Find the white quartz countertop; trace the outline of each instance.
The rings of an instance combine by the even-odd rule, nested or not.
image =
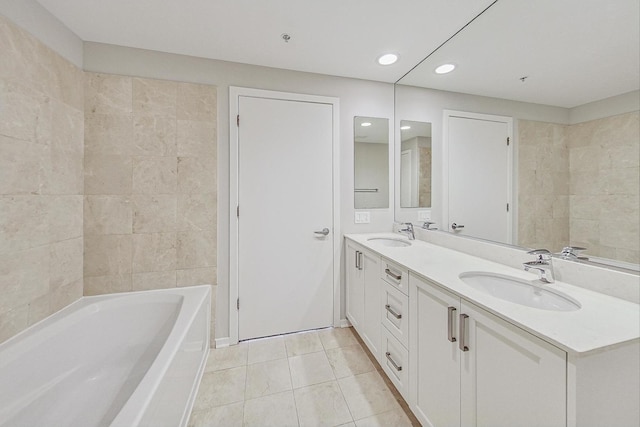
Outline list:
[[[411,247],[388,247],[367,239],[379,237],[389,237],[397,239],[407,239],[403,235],[390,233],[375,233],[373,234],[349,234],[345,237],[384,257],[404,266],[414,273],[440,285],[451,292],[473,303],[570,353],[579,354],[601,350],[640,338],[640,305],[558,281],[543,286],[566,294],[581,303],[581,309],[574,311],[553,311],[528,307],[499,299],[474,288],[461,280],[458,276],[464,272],[487,272],[507,275],[531,281],[536,280],[538,275],[418,240],[411,241]]]

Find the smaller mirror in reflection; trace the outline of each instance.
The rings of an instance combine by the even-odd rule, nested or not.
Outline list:
[[[354,191],[355,209],[389,208],[389,120],[384,118],[354,117]]]
[[[401,120],[400,125],[401,136],[400,179],[400,207],[405,208],[431,208],[431,180],[432,158],[431,129],[431,123]]]

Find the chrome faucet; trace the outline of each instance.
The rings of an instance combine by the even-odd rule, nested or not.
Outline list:
[[[523,263],[524,269],[526,271],[533,270],[537,272],[540,280],[545,283],[554,283],[553,266],[552,267],[551,255],[549,251],[545,249],[537,249],[527,252],[527,254],[536,255],[536,260]]]
[[[431,226],[436,224],[435,222],[429,221],[425,221],[422,226],[423,229],[430,230],[436,230],[436,228],[431,228]]]
[[[559,254],[562,259],[573,260],[588,260],[588,258],[580,255],[581,252],[587,249],[583,247],[578,247],[568,246],[563,248],[560,254]]]
[[[413,224],[409,222],[405,223],[402,224],[407,228],[402,228],[398,230],[398,232],[403,233],[407,233],[409,240],[415,240],[415,235],[414,231]]]

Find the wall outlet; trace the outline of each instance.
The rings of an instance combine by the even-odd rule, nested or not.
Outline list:
[[[354,222],[357,224],[361,224],[370,223],[370,212],[360,212],[356,211],[355,214],[355,218]]]
[[[431,219],[430,211],[425,210],[423,211],[418,211],[418,220],[421,221],[430,221]]]

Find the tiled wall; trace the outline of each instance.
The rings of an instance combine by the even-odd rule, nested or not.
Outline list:
[[[431,186],[432,164],[432,152],[431,148],[423,147],[419,147],[419,163],[420,167],[419,180],[419,200],[418,207],[432,207],[431,196]]]
[[[83,206],[83,104],[82,71],[0,15],[0,342],[79,298],[83,291]]]
[[[640,225],[638,218],[640,207],[639,193],[640,181],[639,162],[640,127],[639,112],[633,112],[568,126],[541,122],[519,120],[519,245],[527,247],[544,247],[557,252],[569,241],[571,245],[587,247],[589,254],[634,263],[640,263]]]
[[[519,151],[518,168],[518,245],[533,248],[546,248],[553,252],[558,252],[570,241],[569,214],[569,153],[567,139],[567,125],[523,120],[518,120]]]
[[[217,203],[216,166],[216,133],[217,101],[216,88],[211,86],[102,74],[86,73],[84,83],[85,104],[84,261],[85,295],[216,283],[216,225]]]
[[[640,243],[639,198],[640,176],[639,170],[640,156],[640,112],[634,112],[596,120],[570,126],[568,133],[571,179],[570,192],[571,244],[589,248],[589,254],[640,264]]]

